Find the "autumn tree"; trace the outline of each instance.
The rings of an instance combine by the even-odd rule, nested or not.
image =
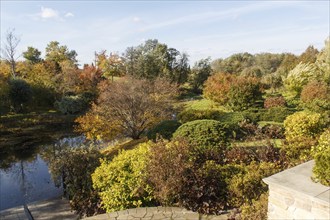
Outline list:
[[[176,92],[176,86],[172,85],[168,82],[162,79],[157,79],[153,81],[149,81],[142,79],[137,79],[126,77],[112,83],[103,83],[100,89],[100,95],[96,104],[86,115],[78,119],[80,131],[86,132],[89,137],[105,139],[111,139],[120,136],[130,137],[138,140],[145,131],[163,120],[171,118],[170,104]],[[96,119],[97,125],[93,127],[94,119]],[[95,131],[96,127],[100,130]]]
[[[227,95],[230,89],[230,87],[233,82],[235,78],[233,75],[224,73],[220,73],[212,75],[208,78],[204,85],[203,95],[208,99],[212,100],[219,103],[220,104],[226,104],[228,101],[228,97]]]
[[[6,40],[4,44],[4,46],[1,50],[2,56],[8,63],[10,63],[12,77],[16,77],[16,60],[18,59],[17,52],[17,47],[20,42],[20,38],[16,36],[14,32],[16,30],[12,29],[10,30],[8,30],[6,36]]]
[[[126,73],[126,71],[124,63],[124,59],[117,54],[115,53],[110,53],[110,55],[108,55],[107,56],[106,51],[101,51],[103,52],[97,53],[96,52],[97,66],[102,72],[103,77],[108,78],[110,78],[110,76],[113,83],[114,76],[124,76]]]

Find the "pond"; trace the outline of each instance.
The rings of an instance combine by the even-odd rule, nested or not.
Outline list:
[[[63,191],[61,186],[56,186],[51,177],[48,167],[48,163],[52,158],[52,151],[53,147],[61,145],[72,146],[76,145],[84,141],[84,137],[75,137],[71,138],[62,138],[59,140],[50,144],[46,144],[31,146],[28,148],[17,148],[13,150],[8,149],[4,152],[0,152],[1,157],[0,162],[0,210],[2,210],[18,206],[35,201],[48,199],[61,196]]]

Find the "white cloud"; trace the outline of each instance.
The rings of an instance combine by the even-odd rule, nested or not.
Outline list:
[[[69,12],[65,14],[65,17],[74,17],[74,14],[70,12]]]
[[[41,10],[40,17],[44,19],[53,18],[58,18],[59,16],[59,15],[58,11],[55,10],[51,8],[41,7]]]

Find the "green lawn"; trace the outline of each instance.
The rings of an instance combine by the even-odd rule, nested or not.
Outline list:
[[[233,141],[232,146],[249,147],[262,146],[267,146],[268,140],[258,140],[256,141],[247,141],[239,142],[241,141],[234,142]],[[283,141],[282,139],[270,139],[269,141],[275,145],[275,147],[281,148],[282,147]]]

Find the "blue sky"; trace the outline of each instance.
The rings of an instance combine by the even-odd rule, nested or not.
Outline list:
[[[59,41],[61,45],[65,45],[77,51],[79,63],[92,63],[94,52],[104,50],[121,53],[129,46],[136,46],[148,39],[157,39],[161,42],[189,54],[191,63],[209,56],[213,59],[227,57],[235,53],[244,52],[256,53],[265,52],[279,53],[284,52],[301,53],[311,44],[320,50],[324,45],[324,41],[329,35],[329,16],[330,1],[190,1],[52,1],[10,1],[1,0],[1,42],[3,42],[6,31],[10,28],[15,28],[16,35],[20,36],[21,40],[18,50],[20,54],[29,46],[37,47],[44,56],[45,48],[50,41]]]

